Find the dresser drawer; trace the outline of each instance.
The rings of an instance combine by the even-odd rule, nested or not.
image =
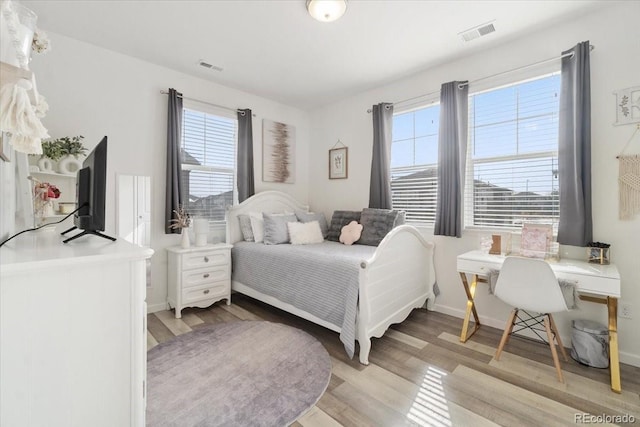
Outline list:
[[[216,267],[185,271],[182,274],[182,288],[188,288],[192,287],[229,279],[229,267],[226,265]]]
[[[226,250],[212,250],[210,251],[201,251],[195,253],[183,254],[182,257],[183,270],[214,266],[219,266],[228,265],[230,262],[230,251]]]
[[[229,283],[224,281],[210,284],[200,287],[189,288],[182,291],[182,304],[185,305],[196,302],[222,296],[226,296],[229,292]]]

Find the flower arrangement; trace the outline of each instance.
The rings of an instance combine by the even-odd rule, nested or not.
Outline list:
[[[37,182],[34,188],[34,194],[36,198],[46,202],[52,199],[56,199],[60,197],[61,193],[59,189],[55,185],[45,182]]]
[[[31,47],[32,51],[33,51],[39,54],[48,52],[51,48],[50,40],[45,32],[37,28],[34,33]]]
[[[54,185],[47,182],[40,182],[35,180],[34,193],[34,210],[36,215],[42,221],[48,216],[53,215],[53,200],[59,198],[61,194],[60,190]]]
[[[189,213],[184,209],[184,206],[180,205],[178,210],[173,210],[176,218],[172,219],[171,222],[170,228],[175,229],[181,229],[188,228],[191,223],[191,217]]]

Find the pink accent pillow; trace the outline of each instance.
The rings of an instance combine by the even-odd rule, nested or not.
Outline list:
[[[341,233],[339,239],[340,242],[346,245],[351,245],[360,239],[363,228],[363,226],[356,221],[352,221],[347,225],[341,228]]]

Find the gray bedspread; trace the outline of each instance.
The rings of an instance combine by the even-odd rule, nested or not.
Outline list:
[[[336,242],[326,241],[320,244],[304,245],[265,245],[261,243],[245,242],[236,242],[232,250],[232,279],[302,310],[341,328],[340,338],[349,357],[353,357],[355,347],[356,325],[360,262],[371,258],[377,247],[361,245],[347,246]]]

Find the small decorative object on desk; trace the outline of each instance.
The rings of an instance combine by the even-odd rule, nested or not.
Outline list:
[[[489,254],[501,255],[501,236],[499,235],[494,234],[493,236],[492,234],[492,243],[489,252]]]
[[[491,236],[482,236],[480,240],[480,244],[481,250],[485,253],[489,253],[492,246],[492,240]]]
[[[551,224],[541,224],[525,223],[523,225],[521,239],[521,255],[527,257],[540,258],[544,259],[549,251],[552,238],[553,238],[553,229]]]
[[[175,229],[181,229],[182,238],[181,243],[181,247],[186,249],[190,247],[190,242],[188,232],[188,228],[191,223],[191,218],[189,213],[185,210],[183,206],[179,206],[178,210],[174,210],[175,218],[171,220],[170,228]]]
[[[588,262],[597,264],[608,265],[610,262],[610,244],[599,242],[589,242],[587,245]]]

